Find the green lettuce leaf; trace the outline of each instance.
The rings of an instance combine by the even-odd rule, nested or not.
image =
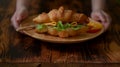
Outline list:
[[[36,27],[37,30],[41,30],[45,28],[46,26],[42,24],[38,24]]]
[[[84,25],[76,25],[78,26],[73,26],[72,29],[74,30],[78,30]]]

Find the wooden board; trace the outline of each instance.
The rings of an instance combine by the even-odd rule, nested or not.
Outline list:
[[[119,23],[120,15],[120,4],[114,1],[116,0],[111,0],[107,1],[108,5],[107,3],[112,19],[113,19],[111,25],[106,32],[105,32],[101,35],[91,40],[86,41],[81,43],[70,44],[66,45],[62,44],[59,45],[54,43],[50,43],[44,42],[23,34],[16,32],[11,23],[10,19],[14,12],[16,0],[0,0],[0,62],[3,63],[5,62],[5,66],[6,64],[7,63],[27,63],[28,65],[24,67],[30,67],[28,66],[35,67],[39,65],[33,64],[36,63],[40,64],[43,63],[82,63],[76,67],[81,67],[79,66],[87,67],[94,67],[94,66],[93,62],[94,63],[102,63],[100,66],[101,67],[107,66],[110,67],[111,65],[105,63],[120,63],[120,21]],[[86,11],[90,13],[87,6],[89,4],[90,6],[90,0],[84,0],[85,1],[87,5],[84,5]],[[75,1],[71,3],[76,3],[81,6],[82,5],[78,2],[75,2],[79,0],[72,0],[70,1]],[[16,65],[10,64],[10,67],[16,67]],[[18,67],[23,67],[22,65],[18,65]],[[40,0],[31,0],[34,1],[42,1]],[[34,9],[31,8],[31,10],[35,11],[35,7]],[[54,0],[60,3],[62,3],[57,0]],[[39,3],[37,2],[31,2],[34,3]],[[93,66],[91,64],[90,66],[89,63],[93,64]],[[44,66],[46,67],[48,65],[43,65]],[[59,0],[62,1],[66,1],[64,0]],[[75,7],[75,6],[72,5],[72,7]],[[88,64],[88,65],[86,64],[83,63],[88,63]],[[117,66],[113,64],[114,65],[113,67]],[[4,66],[0,66],[0,67],[4,67]],[[99,66],[95,66],[95,67],[99,67]],[[35,6],[36,8],[36,5],[34,5]],[[42,65],[41,65],[38,66],[42,66]],[[54,7],[56,7],[55,5]],[[52,6],[51,8],[53,8]],[[73,8],[75,9],[77,8]],[[35,12],[31,12],[33,13]],[[103,64],[103,66],[101,65]],[[9,67],[8,65],[7,67]],[[61,65],[60,67],[62,67]],[[69,65],[68,67],[70,67]],[[31,64],[28,64],[29,63]],[[33,65],[35,66],[32,66]]]

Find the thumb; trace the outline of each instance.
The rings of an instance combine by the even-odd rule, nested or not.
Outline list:
[[[12,19],[12,24],[16,30],[19,26],[19,25],[16,19],[14,19],[13,21]]]
[[[16,19],[18,23],[20,23],[22,19],[21,15],[20,17],[19,15]]]

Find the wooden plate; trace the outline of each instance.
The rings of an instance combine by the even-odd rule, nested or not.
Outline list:
[[[49,35],[45,34],[39,34],[35,32],[33,28],[23,29],[24,30],[19,30],[19,32],[21,32],[34,38],[45,41],[49,42],[58,43],[71,43],[82,42],[87,40],[92,39],[98,36],[104,32],[104,27],[100,30],[102,31],[98,31],[100,32],[89,34],[91,33],[81,34],[79,36],[66,38],[62,38]],[[32,16],[28,18],[21,23],[19,28],[18,29],[28,26],[29,26],[33,25],[34,27],[34,23],[32,21],[33,18],[37,16]],[[95,20],[91,20],[89,21],[93,21]]]

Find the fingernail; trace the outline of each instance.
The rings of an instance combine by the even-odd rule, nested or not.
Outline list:
[[[18,22],[19,18],[18,16],[16,20],[17,20]]]
[[[17,20],[18,22],[21,21],[21,17],[17,17]]]

